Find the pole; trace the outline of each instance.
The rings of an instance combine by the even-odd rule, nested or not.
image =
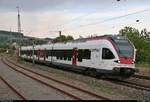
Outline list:
[[[15,7],[18,9],[18,33],[21,33],[21,27],[20,14],[20,10],[19,6]]]
[[[20,15],[20,7],[19,6],[15,7],[17,8],[18,13],[17,17],[18,15],[18,25],[17,23],[18,27],[18,33],[21,33],[21,28]],[[20,60],[19,55],[21,47],[21,43],[19,39],[18,42],[18,46],[17,50],[18,48],[17,52],[18,50],[17,56],[18,56],[17,60],[19,61]]]
[[[34,41],[32,42],[33,44],[32,56],[33,60],[32,59],[33,66],[35,64],[34,53]]]
[[[59,38],[61,35],[61,31],[59,31]]]

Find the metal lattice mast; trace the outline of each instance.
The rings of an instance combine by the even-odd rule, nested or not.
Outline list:
[[[15,7],[18,9],[18,33],[21,33],[21,25],[20,18],[20,14],[19,10],[20,10],[19,6]]]

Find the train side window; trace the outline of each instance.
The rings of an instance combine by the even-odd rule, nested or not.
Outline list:
[[[60,60],[63,60],[63,51],[61,50],[59,50],[59,54]]]
[[[60,59],[60,51],[58,50],[54,50],[54,56],[58,59]]]
[[[47,50],[47,52],[48,56],[52,56],[51,53],[52,53],[51,50]]]
[[[89,49],[85,49],[83,53],[83,59],[90,59],[91,57],[91,51]]]
[[[31,50],[29,50],[29,55],[32,56],[33,55],[33,51]]]
[[[71,57],[68,57],[68,61],[71,61]]]
[[[34,50],[34,55],[37,55],[37,50]]]
[[[113,53],[112,54],[112,50],[111,52],[108,48],[103,48],[102,51],[102,59],[114,59],[115,57]]]
[[[81,62],[82,62],[83,56],[83,50],[79,49],[78,52],[78,61]]]
[[[63,60],[63,51],[61,50],[57,51],[59,52],[59,56],[60,60]]]
[[[64,60],[67,60],[67,56],[66,51],[68,50],[64,50]]]
[[[56,56],[56,50],[52,50],[52,55],[53,57]]]
[[[68,61],[71,61],[72,54],[72,50],[66,50],[65,55],[66,53],[66,57]]]

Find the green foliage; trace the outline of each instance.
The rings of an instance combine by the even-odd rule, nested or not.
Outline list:
[[[34,43],[34,44],[38,45],[39,44],[43,44],[47,43],[50,39],[46,38],[48,39],[44,39],[29,37],[25,36],[24,37],[22,33],[13,32],[5,31],[0,31],[0,48],[12,48],[12,44],[15,43],[18,45],[25,46],[29,45],[33,45],[33,41]]]
[[[146,63],[150,63],[150,32],[149,32],[145,29],[141,30],[141,32],[138,32],[140,31],[136,29],[131,27],[125,27],[119,31],[119,34],[123,36],[127,36],[132,43],[134,44],[136,49],[137,49],[136,56],[136,61],[137,63],[141,63],[145,62]]]
[[[28,39],[23,39],[18,42],[18,44],[19,42],[21,46],[24,46],[33,45],[34,42],[35,45],[39,45],[44,44],[48,42],[48,40],[37,38],[26,38]]]
[[[6,52],[6,49],[4,48],[0,48],[0,53],[2,53]]]
[[[57,37],[52,41],[55,42],[65,42],[73,40],[73,37],[69,35],[68,36],[62,35],[58,37]]]

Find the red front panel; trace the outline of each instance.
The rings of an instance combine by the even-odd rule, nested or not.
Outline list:
[[[131,58],[120,57],[120,63],[123,64],[133,64],[133,59]]]

